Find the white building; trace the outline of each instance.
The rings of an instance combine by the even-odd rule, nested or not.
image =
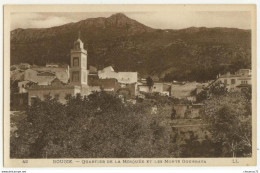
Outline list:
[[[181,82],[180,83],[174,82],[173,84],[172,82],[171,89],[171,96],[172,96],[179,99],[187,99],[193,101],[195,100],[194,96],[192,96],[192,92],[197,89],[197,83],[195,82],[189,82],[185,83]]]
[[[162,94],[160,95],[170,96],[171,94],[171,84],[163,83],[159,82],[155,82],[152,87],[152,92],[156,92]]]
[[[100,79],[107,79],[112,78],[117,79],[118,82],[124,84],[130,84],[137,83],[137,72],[115,72],[112,66],[109,66],[103,69],[98,71],[98,75]]]
[[[223,75],[220,75],[217,80],[218,81],[220,81],[225,84],[229,92],[230,91],[240,90],[247,87],[248,87],[252,85],[251,78],[251,70],[249,69],[240,69],[234,74],[232,74],[229,72]]]

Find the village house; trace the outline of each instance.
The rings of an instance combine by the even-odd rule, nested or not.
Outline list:
[[[143,93],[141,92],[149,93],[150,92],[150,88],[147,84],[139,83],[137,85],[138,90],[137,88],[138,92],[138,94]]]
[[[120,94],[124,95],[124,97],[129,98],[134,98],[137,94],[138,90],[137,83],[137,76],[138,76],[137,72],[116,72],[111,65],[107,67],[98,71],[98,76],[99,80],[110,79],[116,79],[116,83],[117,83],[115,86],[114,91]]]
[[[199,103],[201,104],[178,104],[174,105],[174,109],[176,110],[176,117],[174,118],[181,119],[189,119],[200,118],[201,116],[201,111],[203,104]]]
[[[148,86],[147,81],[146,83],[146,79],[142,79],[137,83],[138,95],[139,97],[143,97],[142,92],[145,93],[159,93],[160,95],[169,96],[171,95],[171,85],[170,83],[158,82],[154,82],[153,86]]]
[[[100,79],[105,79],[112,78],[117,79],[118,82],[124,84],[130,84],[137,83],[137,72],[115,72],[112,66],[109,66],[103,69],[98,71],[98,75]]]
[[[32,83],[38,85],[50,85],[53,80],[57,78],[58,79],[62,82],[64,83],[68,83],[69,79],[69,67],[56,67],[58,66],[52,67],[48,67],[46,64],[46,67],[33,67],[24,71],[23,78],[20,82],[18,82],[19,93],[27,93],[27,89]]]
[[[150,88],[147,84],[147,80],[144,78],[140,79],[139,79],[137,83],[138,96],[142,96],[141,93],[143,92],[147,93],[150,92]]]
[[[32,85],[32,86],[28,88],[28,98],[29,103],[27,104],[31,105],[35,98],[36,100],[37,96],[39,98],[42,100],[49,96],[58,100],[62,103],[66,103],[66,97],[70,95],[73,96],[74,96],[79,93],[80,95],[82,92],[82,88],[79,86],[72,85],[68,84],[64,84],[56,78],[56,79],[52,81],[50,85]]]
[[[171,95],[171,84],[159,82],[155,82],[152,87],[152,92],[157,92],[162,95],[169,96]]]
[[[227,74],[220,75],[218,76],[216,81],[220,81],[225,84],[226,88],[227,86],[228,91],[240,91],[246,88],[251,87],[252,84],[251,79],[251,70],[249,69],[241,69],[236,72],[234,73],[236,74],[232,74],[229,72],[225,73]]]
[[[193,102],[196,101],[196,97],[194,92],[196,91],[197,87],[197,82],[173,82],[171,86],[171,96],[179,99],[186,99]]]
[[[89,88],[89,92],[91,93],[94,92],[103,91],[110,92],[114,92],[122,96],[126,99],[131,99],[135,98],[136,94],[136,85],[135,83],[131,84],[125,84],[122,86],[123,85],[116,80],[118,79],[111,78],[101,79],[97,78],[93,78],[93,75],[91,79],[90,77],[88,81]]]

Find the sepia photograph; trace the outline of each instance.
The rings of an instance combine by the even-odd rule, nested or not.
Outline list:
[[[7,5],[4,9],[5,42],[4,48],[4,143],[5,165],[9,167],[18,166],[46,166],[45,161],[51,166],[177,166],[185,166],[194,165],[199,166],[216,165],[242,166],[256,165],[256,42],[255,5],[112,5],[54,6]]]

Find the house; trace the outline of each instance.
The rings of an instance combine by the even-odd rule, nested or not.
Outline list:
[[[155,92],[162,93],[163,91],[163,83],[155,82],[154,83],[151,89],[153,91],[151,92]]]
[[[130,99],[134,99],[136,97],[137,93],[137,85],[136,83],[133,83],[129,84],[120,84],[120,88],[115,91],[120,95],[123,95],[125,99],[129,100]]]
[[[30,82],[38,85],[50,85],[52,81],[56,78],[57,78],[64,83],[68,83],[69,79],[69,68],[65,68],[41,67],[33,67],[35,68],[28,69],[24,71],[23,81],[22,79],[18,84],[20,94],[21,92],[23,93],[27,92],[25,88],[25,85]]]
[[[155,82],[152,87],[152,92],[157,92],[162,95],[169,96],[170,96],[171,92],[171,84],[158,82]]]
[[[89,84],[88,82],[89,88],[89,92],[91,93],[97,91],[101,91],[101,90],[109,92],[113,92],[117,93],[126,99],[130,99],[135,98],[136,94],[136,85],[135,83],[131,84],[123,84],[118,82],[117,79],[111,78],[104,79],[94,78],[89,78]]]
[[[227,86],[228,91],[240,91],[246,88],[251,87],[252,83],[251,78],[251,70],[249,69],[241,69],[236,72],[234,73],[236,74],[232,74],[229,72],[225,73],[227,74],[219,75],[216,81],[220,81],[225,84],[226,88]]]
[[[78,92],[80,95],[81,91],[81,88],[82,87],[69,84],[65,84],[60,81],[60,80],[56,78],[56,79],[52,81],[50,85],[33,85],[27,88],[28,94],[28,104],[31,105],[32,103],[37,97],[43,100],[48,96],[50,96],[59,100],[59,102],[63,103],[64,105],[66,102],[66,97],[70,95],[73,96],[77,94]]]
[[[103,69],[98,71],[98,75],[100,79],[106,79],[111,78],[118,79],[116,80],[120,83],[126,84],[130,84],[137,83],[137,72],[115,72],[112,66],[109,66]]]
[[[138,82],[137,87],[139,94],[141,92],[145,92],[146,93],[150,92],[150,88],[147,84],[139,83]]]
[[[42,78],[46,77],[47,78],[51,76],[53,76],[53,78],[57,78],[61,81],[65,83],[69,83],[68,82],[70,75],[70,71],[69,66],[65,67],[35,67],[30,69],[33,70],[37,72],[37,78]]]
[[[137,94],[138,90],[137,83],[137,72],[116,72],[111,65],[107,67],[98,71],[98,78],[101,79],[115,79],[117,83],[115,88],[114,91],[120,94],[124,95],[125,98],[134,98]]]
[[[201,113],[203,104],[177,104],[173,106],[176,111],[176,118],[179,119],[188,119],[199,118],[201,117]]]
[[[145,97],[142,95],[142,91],[144,93],[150,93],[148,92],[155,93],[159,93],[160,95],[169,96],[171,95],[171,84],[169,83],[158,82],[154,82],[153,86],[148,86],[147,83],[146,79],[142,79],[137,82],[137,88],[138,96],[141,97]]]
[[[27,93],[26,87],[27,88],[32,85],[34,85],[38,84],[31,81],[20,81],[22,82],[18,82],[18,85],[19,93]]]
[[[90,92],[99,91],[103,90],[104,91],[113,91],[113,92],[120,88],[119,84],[118,84],[116,79],[105,79],[93,78],[89,78],[88,81],[89,88]]]
[[[171,84],[171,96],[179,99],[188,99],[192,101],[196,100],[195,99],[195,96],[193,94],[193,90],[194,92],[197,88],[197,83],[195,82],[189,82],[185,83],[181,82],[175,82]]]
[[[31,81],[40,85],[48,85],[54,78],[58,78],[60,80],[65,83],[68,83],[69,77],[69,67],[48,67],[35,67],[25,70],[24,74],[24,78],[23,80],[27,81]]]

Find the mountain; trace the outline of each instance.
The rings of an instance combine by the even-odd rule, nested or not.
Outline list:
[[[77,38],[79,30],[81,33],[81,39],[85,44],[85,48],[88,52],[88,65],[96,66],[100,69],[108,65],[113,65],[118,71],[139,71],[140,77],[151,76],[157,76],[167,81],[176,80],[195,80],[200,81],[212,79],[219,73],[227,71],[233,71],[239,68],[251,68],[251,31],[233,28],[208,28],[202,27],[198,28],[194,27],[178,30],[165,29],[165,30],[152,28],[144,25],[132,19],[121,13],[117,13],[107,18],[102,17],[96,18],[91,18],[74,23],[70,23],[56,27],[36,29],[16,29],[11,32],[11,64],[26,63],[44,65],[48,62],[61,63],[65,63],[69,64],[70,56],[70,50],[73,46],[74,42]]]

